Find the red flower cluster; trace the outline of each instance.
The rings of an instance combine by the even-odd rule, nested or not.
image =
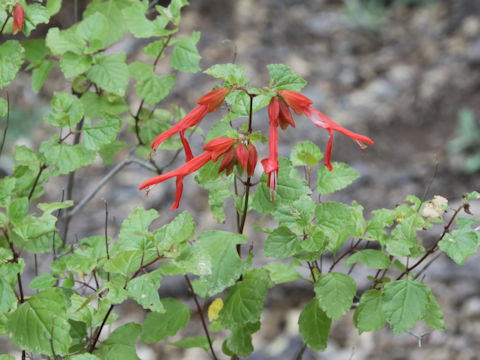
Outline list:
[[[183,180],[185,176],[198,170],[210,161],[216,162],[223,155],[219,168],[219,172],[226,171],[227,175],[233,171],[234,166],[238,163],[249,176],[253,176],[257,161],[257,152],[255,147],[248,138],[236,139],[225,137],[220,137],[212,140],[203,147],[204,152],[194,158],[184,133],[186,129],[199,123],[207,113],[216,111],[222,103],[231,88],[219,88],[208,93],[197,101],[199,105],[171,128],[158,136],[152,143],[152,151],[156,150],[161,143],[178,132],[186,154],[186,163],[177,169],[154,177],[141,184],[140,189],[149,189],[154,185],[176,176],[176,190],[175,201],[170,210],[178,208],[183,189]],[[353,139],[363,150],[365,146],[363,142],[371,145],[375,144],[370,138],[350,131],[340,126],[311,106],[312,101],[303,95],[293,91],[281,90],[271,100],[268,107],[269,125],[269,157],[261,161],[265,172],[268,176],[268,186],[271,190],[272,201],[274,198],[278,175],[278,127],[284,130],[290,125],[295,128],[295,124],[290,109],[298,115],[304,114],[311,119],[316,126],[326,129],[330,136],[327,146],[324,165],[333,170],[330,160],[333,142],[333,132],[337,131]]]
[[[278,92],[278,96],[273,97],[268,108],[268,113],[270,121],[269,140],[269,157],[261,160],[265,172],[269,177],[267,185],[272,191],[272,199],[274,198],[278,174],[278,153],[277,149],[278,143],[278,125],[284,130],[288,125],[295,126],[289,107],[298,115],[304,114],[317,126],[326,129],[330,136],[327,146],[324,164],[331,172],[333,168],[330,161],[333,142],[333,131],[339,132],[351,138],[360,146],[362,150],[366,147],[363,143],[364,142],[373,146],[374,142],[366,136],[352,132],[340,126],[331,120],[326,116],[311,106],[313,102],[308,98],[298,92],[283,90]]]
[[[24,10],[21,4],[17,2],[14,8],[13,19],[12,30],[12,34],[14,35],[18,33],[18,31],[22,30],[25,15]]]
[[[199,105],[171,128],[158,136],[152,143],[152,151],[155,151],[158,146],[164,141],[173,135],[179,133],[186,155],[186,163],[177,169],[167,173],[156,176],[146,181],[140,185],[140,190],[148,189],[154,185],[164,181],[173,177],[177,177],[175,201],[170,210],[178,208],[183,189],[183,178],[187,175],[196,171],[210,161],[216,162],[223,154],[223,158],[219,168],[219,172],[226,170],[227,175],[231,173],[237,161],[250,177],[253,175],[257,161],[257,152],[255,147],[247,139],[245,145],[240,139],[236,139],[225,137],[220,137],[212,140],[203,147],[204,152],[198,156],[194,157],[184,133],[187,128],[194,126],[200,122],[206,114],[217,110],[230,90],[229,88],[219,88],[205,95],[197,101]]]

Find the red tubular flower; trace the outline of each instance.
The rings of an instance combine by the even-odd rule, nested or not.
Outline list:
[[[291,113],[289,109],[287,104],[282,100],[280,100],[279,103],[279,114],[278,118],[279,126],[280,126],[282,130],[284,130],[290,125],[294,128],[295,128],[295,124]]]
[[[15,35],[23,28],[23,24],[25,15],[24,10],[21,4],[17,2],[14,8],[13,20],[12,29],[12,34]]]
[[[278,92],[282,98],[283,98],[290,108],[292,108],[294,112],[298,115],[300,115],[313,103],[310,99],[303,95],[297,92],[287,90],[283,90]]]
[[[248,176],[253,176],[257,162],[258,156],[257,151],[254,145],[250,143],[249,142],[248,155],[247,172]]]
[[[230,175],[232,173],[234,165],[235,165],[235,151],[232,146],[224,155],[222,161],[219,168],[218,173],[220,173],[224,170],[226,170],[226,175]]]
[[[333,131],[339,132],[349,137],[357,143],[362,150],[367,147],[363,143],[374,145],[374,142],[369,137],[359,134],[353,132],[342,127],[334,122],[325,115],[320,112],[311,106],[309,106],[304,110],[304,114],[318,127],[326,129],[330,135],[326,151],[324,164],[331,172],[333,169],[330,160],[333,143]]]
[[[180,121],[171,128],[158,136],[152,143],[152,150],[155,151],[160,144],[178,132],[184,131],[188,128],[196,125],[204,118],[207,113],[216,111],[223,101],[230,90],[229,88],[219,88],[208,93],[202,97],[197,102],[199,105],[189,113]]]
[[[221,137],[212,140],[204,146],[205,152],[189,160],[182,166],[170,172],[153,177],[141,184],[139,188],[140,190],[147,189],[147,191],[153,186],[173,177],[177,177],[175,201],[171,208],[172,211],[178,207],[183,190],[183,178],[188,175],[198,170],[211,160],[215,162],[219,157],[231,149],[236,141],[236,139]]]
[[[279,100],[275,97],[273,97],[270,103],[268,108],[268,112],[270,120],[269,125],[270,125],[269,134],[269,157],[262,160],[261,162],[264,168],[265,173],[268,175],[268,181],[267,185],[271,190],[271,194],[272,202],[275,196],[275,192],[278,174],[278,129],[279,105]]]
[[[247,167],[249,158],[249,152],[247,148],[244,144],[240,143],[236,148],[235,150],[235,154],[238,161],[240,165],[244,171],[247,171]]]

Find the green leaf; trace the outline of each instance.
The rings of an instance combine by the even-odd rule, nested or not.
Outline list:
[[[74,203],[73,202],[72,200],[66,200],[68,201],[60,202],[44,203],[40,203],[36,206],[45,213],[50,215],[53,211],[70,207],[72,207]]]
[[[52,16],[58,13],[60,10],[62,4],[62,0],[47,0],[45,7],[49,15]]]
[[[153,312],[148,313],[143,325],[140,341],[144,343],[155,343],[169,336],[174,336],[178,331],[186,326],[190,319],[190,308],[177,300],[170,298],[163,298],[162,302],[165,309],[163,313]]]
[[[209,345],[208,339],[204,336],[199,336],[201,337],[191,337],[187,338],[174,342],[167,342],[167,344],[179,347],[188,349],[189,348],[200,348],[208,352],[210,348]],[[216,339],[212,339],[212,343],[214,340]]]
[[[252,340],[252,334],[260,329],[260,322],[255,323],[249,323],[245,325],[236,327],[233,329],[231,334],[224,344],[227,348],[229,353],[233,353],[237,354],[241,356],[247,356],[254,351]]]
[[[386,269],[390,267],[390,258],[383,252],[378,250],[370,249],[366,249],[358,251],[349,257],[345,262],[345,266],[348,266],[358,262],[364,263],[367,267],[377,269]]]
[[[306,306],[301,313],[298,322],[300,334],[302,339],[307,346],[312,349],[320,352],[326,348],[331,325],[331,320],[321,308],[316,298],[313,298]]]
[[[105,264],[104,269],[109,272],[115,273],[119,273],[126,276],[139,269],[141,265],[142,259],[142,252],[138,250],[128,250],[126,251],[117,251]]]
[[[208,273],[193,281],[197,294],[203,297],[214,295],[233,285],[235,282],[245,270],[248,265],[248,263],[240,259],[236,249],[236,244],[241,244],[245,242],[245,236],[243,235],[220,231],[207,231],[202,233],[192,247],[192,252],[195,256],[196,262]]]
[[[97,12],[85,17],[82,21],[78,23],[76,32],[79,37],[87,41],[87,44],[89,44],[89,48],[87,49],[87,53],[93,53],[103,48],[103,44],[102,40],[105,36],[109,30],[109,24],[107,18],[101,13]]]
[[[19,70],[23,63],[24,59],[24,50],[18,41],[14,40],[6,40],[0,47],[0,89],[11,83],[15,78]]]
[[[82,54],[85,48],[85,41],[80,37],[76,34],[75,28],[71,28],[67,30],[60,31],[57,27],[53,28],[50,28],[47,34],[46,39],[46,44],[51,51],[53,55],[62,55],[67,52],[72,52],[78,54]]]
[[[271,278],[274,283],[279,284],[293,281],[297,279],[301,279],[302,277],[297,270],[295,270],[293,266],[278,262],[270,262],[263,267],[268,270]]]
[[[383,304],[383,310],[386,315],[387,319],[396,335],[400,335],[412,327],[418,321],[424,319],[427,313],[427,306],[429,302],[429,292],[427,287],[420,281],[408,280],[397,280],[385,285],[384,289]]]
[[[356,309],[353,318],[355,325],[358,329],[360,334],[367,331],[377,331],[386,324],[386,316],[382,310],[383,302],[383,294],[377,290],[368,290],[363,293],[360,299],[360,303]]]
[[[314,290],[320,306],[332,320],[336,321],[343,315],[349,311],[353,302],[353,298],[356,292],[357,287],[355,282],[348,274],[332,272],[320,277],[314,285]]]
[[[83,129],[84,137],[84,144],[86,148],[90,150],[97,151],[105,145],[109,144],[114,141],[116,137],[118,132],[120,132],[122,123],[118,117],[111,116],[107,116],[105,120],[96,125],[92,126],[89,120],[86,118]]]
[[[48,76],[50,71],[55,64],[54,62],[50,61],[43,61],[40,65],[33,70],[31,82],[32,82],[32,87],[35,92],[38,93],[42,87]]]
[[[473,192],[466,194],[465,195],[466,200],[469,201],[477,199],[480,199],[480,193],[476,192],[478,191],[473,191]]]
[[[156,76],[152,74],[148,78],[140,82],[135,85],[135,89],[138,94],[148,105],[153,106],[157,104],[162,100],[169,95],[175,84],[176,75],[166,76]]]
[[[5,313],[9,310],[10,310],[13,305],[17,300],[13,289],[11,285],[0,275],[0,298],[2,299],[0,302],[0,315],[4,314]]]
[[[88,78],[103,89],[119,96],[124,96],[129,80],[129,76],[128,67],[125,62],[126,57],[125,53],[117,53],[107,56],[99,54],[94,57],[94,61],[95,65],[88,70],[87,75]]]
[[[444,317],[439,305],[435,298],[435,297],[429,288],[427,288],[428,295],[427,314],[423,320],[427,325],[433,328],[438,330],[445,331],[445,326]]]
[[[10,221],[14,224],[19,224],[24,218],[27,213],[29,205],[28,199],[25,197],[14,200],[12,203],[9,204],[7,211],[7,215]]]
[[[50,52],[45,43],[45,39],[35,39],[33,40],[27,40],[22,42],[22,46],[24,47],[25,51],[25,58],[31,63],[27,68],[27,70],[40,64]]]
[[[282,206],[272,214],[279,223],[279,225],[288,227],[297,231],[297,233],[305,233],[309,234],[314,220],[314,213],[316,205],[310,196],[304,196],[287,206]]]
[[[183,212],[176,217],[173,221],[154,232],[155,243],[162,252],[168,251],[172,257],[177,251],[181,251],[186,244],[186,240],[194,237],[196,228],[191,215],[187,212]]]
[[[108,20],[108,26],[106,34],[102,37],[103,47],[104,49],[120,40],[128,30],[127,23],[128,25],[128,16],[124,15],[123,9],[127,8],[133,3],[129,0],[117,0],[113,1],[93,0],[88,5],[83,14],[85,18],[96,13],[97,12],[102,14]]]
[[[116,328],[110,335],[107,340],[103,341],[100,345],[100,350],[96,352],[103,359],[108,360],[123,359],[127,360],[128,359],[137,360],[135,345],[138,337],[142,329],[142,325],[131,322]]]
[[[24,25],[23,29],[22,29],[26,36],[29,36],[31,32],[35,29],[38,24],[43,23],[48,23],[50,16],[46,8],[38,4],[30,4],[25,9],[25,16]]]
[[[281,90],[285,89],[298,92],[308,83],[293,72],[288,66],[280,64],[271,64],[267,66],[271,78],[273,89],[271,90]]]
[[[38,276],[33,279],[30,283],[29,288],[32,289],[43,289],[51,287],[56,284],[57,280],[55,277],[53,277],[50,273],[46,273]]]
[[[291,152],[290,157],[293,166],[316,166],[323,157],[323,155],[319,148],[313,142],[309,141],[304,141],[294,146]]]
[[[453,260],[459,265],[463,265],[468,257],[478,252],[478,246],[480,242],[480,233],[474,230],[468,231],[461,231],[455,230],[450,233],[447,233],[444,237],[438,244],[439,248],[443,251]]]
[[[301,248],[301,238],[286,227],[282,226],[274,230],[267,238],[265,244],[264,252],[264,256],[268,257],[285,258],[295,255]]]
[[[372,211],[374,217],[367,222],[367,226],[366,231],[370,237],[369,239],[379,241],[381,245],[384,245],[388,239],[388,235],[384,228],[392,226],[394,222],[397,217],[397,213],[395,210],[387,209],[379,209]]]
[[[51,102],[52,104],[52,111],[48,114],[43,117],[47,120],[54,126],[61,127],[68,127],[72,128],[76,124],[81,121],[84,115],[84,109],[83,105],[78,98],[71,94],[66,93],[62,92],[55,92]]]
[[[8,111],[8,105],[7,101],[6,101],[2,98],[0,98],[0,117],[7,115]]]
[[[92,354],[84,353],[86,354],[81,354],[72,356],[70,359],[73,360],[102,360],[96,356]]]
[[[220,313],[221,323],[228,329],[233,329],[247,323],[254,323],[258,322],[263,311],[263,306],[268,288],[272,285],[268,273],[265,269],[250,269],[245,273],[242,281],[236,283],[229,291],[225,300],[225,303]]]
[[[149,273],[130,280],[127,286],[127,290],[130,297],[131,297],[145,309],[157,312],[163,312],[164,308],[161,302],[158,294],[158,290],[162,276],[158,269]]]
[[[65,77],[68,78],[74,77],[83,73],[89,70],[92,65],[92,56],[86,56],[80,55],[70,51],[68,51],[61,56],[60,63],[60,67]]]
[[[203,72],[216,78],[224,79],[225,83],[224,86],[227,87],[232,85],[236,85],[240,87],[244,86],[248,83],[248,79],[245,75],[245,68],[241,66],[233,64],[218,64],[214,65]]]
[[[167,15],[168,13],[168,18],[172,21],[174,25],[178,25],[180,22],[181,17],[180,14],[181,9],[185,6],[189,4],[188,0],[172,0],[168,8],[168,12],[166,11],[161,11],[163,9],[161,6],[157,6],[156,9],[159,10],[162,14]]]
[[[175,45],[173,50],[170,56],[170,65],[176,70],[193,73],[200,71],[199,62],[201,58],[198,52],[196,45],[200,38],[200,32],[194,31],[191,37],[187,37],[178,39],[174,39],[171,43]]]
[[[112,94],[104,95],[99,95],[95,93],[91,92],[85,92],[81,98],[81,102],[84,107],[86,117],[98,119],[103,118],[108,114],[113,115],[119,115],[123,113],[129,109],[128,105],[126,104],[125,99]]]
[[[220,223],[225,221],[224,202],[234,194],[231,190],[230,190],[234,182],[234,175],[230,174],[229,176],[221,176],[214,180],[203,183],[200,185],[209,191],[209,195],[208,202],[213,215],[216,221]],[[220,163],[219,161],[214,164],[217,169]]]
[[[108,165],[114,164],[115,162],[115,155],[120,151],[129,146],[128,145],[127,143],[123,141],[114,140],[114,141],[101,147],[98,151],[98,153],[101,157],[103,161],[103,164]]]
[[[329,171],[327,167],[322,166],[318,169],[317,178],[318,182],[317,189],[320,194],[328,194],[345,188],[356,180],[360,177],[356,170],[347,165],[348,164],[333,162],[334,171]]]
[[[91,164],[95,157],[95,153],[87,149],[81,145],[71,145],[64,142],[60,143],[48,142],[43,142],[39,150],[45,155],[47,164],[52,165],[54,175],[58,175],[67,174],[83,166],[87,166]]]
[[[162,36],[167,35],[176,31],[176,29],[170,30],[164,30],[169,21],[165,16],[157,16],[153,21],[146,18],[146,12],[149,12],[149,6],[148,1],[132,2],[129,6],[123,8],[122,12],[127,22],[128,28],[133,35],[138,38],[147,38],[157,36]]]
[[[316,209],[316,218],[318,226],[318,229],[322,231],[328,240],[328,249],[333,252],[336,252],[343,244],[348,237],[357,237],[363,235],[364,231],[365,223],[362,213],[363,208],[357,204],[356,206],[350,207],[344,204],[336,202],[326,202],[318,205]]]
[[[60,288],[55,288],[43,291],[31,297],[28,302],[21,304],[9,317],[7,323],[7,329],[10,340],[17,346],[23,349],[39,354],[44,354],[51,355],[51,346],[48,339],[53,339],[53,346],[57,354],[64,355],[68,353],[69,347],[71,340],[69,333],[70,326],[67,320],[66,313],[66,301]]]
[[[279,169],[275,201],[272,204],[271,193],[271,189],[267,187],[268,176],[263,174],[260,183],[257,187],[252,203],[252,207],[257,211],[263,213],[271,213],[275,210],[283,206],[290,206],[295,201],[305,195],[309,195],[311,191],[305,180],[301,178],[299,172],[293,168],[288,160],[280,157],[279,160]]]
[[[0,354],[0,360],[15,360],[15,357],[12,355],[4,354]]]

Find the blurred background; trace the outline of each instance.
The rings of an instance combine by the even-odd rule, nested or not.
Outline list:
[[[314,101],[315,107],[343,126],[372,138],[376,144],[362,153],[354,142],[338,133],[335,138],[332,160],[347,162],[361,174],[361,178],[347,189],[323,198],[348,203],[356,200],[365,207],[365,215],[369,219],[371,209],[392,208],[410,194],[429,199],[438,194],[448,198],[452,206],[458,205],[463,194],[480,188],[480,0],[223,0],[191,0],[191,5],[184,9],[179,33],[187,35],[199,30],[202,34],[199,45],[202,70],[218,63],[234,62],[245,67],[252,86],[265,86],[268,82],[267,64],[283,62],[308,81],[303,93]],[[470,257],[462,268],[443,255],[428,269],[424,281],[431,287],[445,313],[447,332],[441,332],[418,326],[409,333],[396,337],[388,327],[376,333],[359,335],[352,324],[351,313],[332,326],[328,349],[321,354],[306,350],[302,359],[480,359],[480,255]],[[87,215],[103,210],[105,199],[109,204],[112,220],[109,225],[109,234],[116,235],[122,220],[137,206],[158,209],[162,217],[154,224],[160,226],[184,210],[193,211],[199,230],[210,228],[231,229],[234,222],[217,225],[209,213],[206,194],[191,178],[187,179],[180,209],[175,212],[169,211],[174,195],[174,182],[167,182],[155,188],[147,198],[137,190],[139,183],[152,175],[133,164],[112,179],[71,223],[70,236],[79,238],[103,233],[103,215],[92,218]],[[7,143],[0,167],[4,173],[11,173],[14,145],[25,144],[34,149],[53,131],[41,122],[54,91],[69,91],[70,86],[58,69],[53,69],[40,93],[35,95],[30,84],[31,72],[22,72],[8,90],[12,106]],[[300,282],[284,287],[278,286],[269,293],[261,330],[254,337],[255,352],[247,359],[295,359],[301,345],[297,327],[298,314],[314,293]],[[178,74],[174,92],[159,106],[167,109],[170,103],[176,103],[189,111],[200,96],[218,83],[204,74]],[[295,120],[298,127],[280,133],[279,154],[287,157],[292,146],[303,140],[312,140],[324,151],[328,136],[304,117]],[[139,356],[143,359],[209,359],[201,350],[182,350],[158,344],[151,347],[139,346]],[[66,29],[74,23],[75,13],[80,17],[88,1],[68,1],[48,26],[41,27],[33,36],[43,36],[51,25]],[[75,199],[80,199],[110,169],[99,161],[89,169],[80,169],[77,173]],[[126,36],[111,52],[126,51],[129,62],[138,59],[149,61],[142,53],[145,42]],[[160,295],[181,297],[190,302],[185,284],[174,279],[161,284]],[[63,183],[48,183],[46,187],[46,201],[60,201]],[[127,303],[121,307],[127,322],[145,317],[141,309]],[[440,227],[420,235],[428,245],[442,231]],[[267,127],[266,110],[255,115],[260,129]],[[131,90],[128,101],[133,110],[138,107],[139,100]],[[167,164],[172,154],[158,153],[156,159]],[[358,279],[365,279],[366,274],[359,265],[353,275]],[[183,335],[201,335],[199,326],[188,329]],[[250,242],[262,236],[252,230],[248,233]],[[212,117],[201,124],[206,130],[215,122]],[[159,73],[168,71],[168,65],[159,64]],[[260,158],[265,157],[268,150],[260,148]],[[478,218],[480,205],[471,209]],[[135,139],[126,135],[124,140],[133,144]],[[221,346],[221,335],[215,346]]]

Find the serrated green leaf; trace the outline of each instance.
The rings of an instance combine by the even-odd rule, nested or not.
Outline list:
[[[103,14],[99,12],[94,13],[85,17],[82,21],[78,23],[76,30],[78,36],[86,41],[89,46],[86,52],[89,53],[93,53],[103,48],[103,42],[102,40],[109,31],[109,23],[107,19]]]
[[[142,261],[142,251],[138,250],[126,250],[124,251],[118,251],[114,254],[110,258],[105,264],[104,269],[109,272],[115,273],[119,273],[123,275],[127,276],[131,273],[138,270],[140,268]]]
[[[383,294],[377,290],[368,290],[360,297],[360,303],[356,309],[353,318],[355,325],[359,331],[360,334],[367,331],[377,331],[386,324],[386,316],[382,310],[383,302]]]
[[[27,213],[29,205],[29,201],[26,197],[22,197],[15,200],[11,203],[9,205],[7,209],[7,215],[10,221],[14,224],[19,224],[24,218]]]
[[[162,276],[158,269],[147,274],[140,276],[129,281],[127,287],[127,291],[130,297],[132,298],[144,308],[156,312],[163,312],[164,308],[161,302],[158,294],[158,290]]]
[[[177,30],[166,30],[165,28],[169,21],[165,16],[158,16],[153,20],[147,19],[146,16],[149,6],[148,1],[141,1],[130,3],[130,6],[123,8],[122,12],[127,22],[128,28],[133,35],[138,38],[147,38],[157,36],[165,36]]]
[[[99,360],[101,359],[96,356],[95,355],[86,353],[87,354],[81,354],[72,356],[70,359],[73,360]]]
[[[265,244],[264,252],[264,256],[268,257],[285,258],[295,255],[301,248],[301,238],[286,227],[279,227],[272,232],[267,238]]]
[[[445,326],[444,317],[440,307],[435,297],[431,291],[431,289],[427,288],[428,295],[427,314],[423,320],[427,325],[433,328],[438,330],[445,331]]]
[[[226,297],[224,306],[220,312],[220,319],[225,328],[233,330],[240,325],[244,325],[248,323],[254,323],[258,322],[263,311],[263,305],[267,291],[271,284],[269,277],[268,271],[264,269],[250,269],[245,273],[242,281],[238,282],[231,288]]]
[[[40,203],[36,206],[45,213],[50,215],[53,211],[70,207],[72,207],[74,203],[73,202],[72,200],[66,200],[68,201],[60,202],[44,203]]]
[[[25,9],[25,15],[24,26],[22,30],[26,36],[29,36],[31,32],[35,29],[38,24],[44,23],[48,23],[50,18],[49,12],[45,7],[35,3],[34,4],[28,5]]]
[[[329,171],[327,167],[322,166],[318,169],[317,176],[317,189],[320,194],[328,194],[345,188],[348,186],[360,177],[356,170],[347,165],[348,164],[333,162],[334,171]]]
[[[110,143],[102,146],[98,151],[98,153],[101,157],[103,161],[103,164],[108,165],[113,164],[115,161],[115,155],[120,151],[129,146],[128,145],[127,143],[123,141],[122,141],[115,140]]]
[[[300,335],[305,344],[310,348],[317,351],[321,351],[326,348],[331,325],[331,320],[321,308],[316,298],[313,298],[306,306],[301,313],[298,322]]]
[[[320,277],[315,284],[314,289],[320,306],[332,320],[336,321],[343,315],[349,311],[353,302],[353,298],[356,292],[357,287],[355,281],[349,275],[341,273],[332,272]]]
[[[48,339],[52,339],[54,348],[56,353],[62,355],[67,354],[71,340],[69,333],[70,326],[67,320],[66,313],[66,301],[60,288],[56,288],[43,291],[31,297],[28,302],[21,304],[9,317],[7,324],[7,329],[10,340],[17,346],[26,350],[39,354],[44,354],[51,355],[51,347]]]
[[[170,298],[164,298],[162,301],[165,311],[163,313],[153,312],[148,313],[143,325],[140,341],[144,343],[155,343],[169,336],[174,336],[178,331],[186,326],[190,319],[190,308],[177,300]],[[158,325],[162,323],[162,327]]]
[[[43,289],[51,287],[56,284],[57,280],[55,277],[53,277],[50,273],[46,273],[38,276],[33,279],[30,283],[29,288],[32,289]]]
[[[123,9],[127,8],[133,3],[129,0],[119,0],[111,1],[93,0],[88,5],[83,14],[85,18],[98,12],[104,15],[108,22],[108,29],[106,34],[102,37],[103,47],[104,49],[120,40],[128,30],[127,24],[129,19],[123,14]]]
[[[186,244],[186,240],[194,237],[196,228],[191,215],[187,212],[183,212],[176,217],[173,221],[154,232],[155,244],[162,251],[168,251],[173,256],[177,252],[182,251]]]
[[[24,61],[24,55],[25,51],[18,41],[14,40],[6,40],[0,47],[0,89],[11,83],[15,78]]]
[[[39,237],[46,234],[53,232],[55,229],[56,217],[49,214],[44,214],[40,217],[36,217],[29,215],[25,216],[12,230],[25,241],[29,241]]]
[[[166,76],[156,76],[152,74],[149,78],[137,83],[135,86],[135,90],[144,101],[150,106],[154,106],[162,100],[169,95],[175,84],[176,75]]]
[[[384,229],[393,225],[394,221],[397,217],[397,213],[395,210],[387,209],[380,209],[372,211],[374,217],[367,222],[366,232],[368,233],[369,239],[373,240],[377,240],[383,247],[388,239],[388,233]]]
[[[473,191],[473,192],[466,194],[465,195],[466,200],[469,201],[477,199],[480,199],[480,193],[476,192],[478,191]]]
[[[232,85],[244,86],[248,83],[248,79],[245,75],[245,68],[241,66],[229,63],[231,64],[216,64],[204,71],[207,74],[216,78],[224,79],[225,83],[225,87]]]
[[[45,39],[35,39],[31,40],[22,41],[22,45],[25,50],[25,59],[31,63],[27,68],[27,70],[40,64],[50,52],[45,43]]]
[[[13,289],[11,285],[0,275],[0,298],[2,299],[0,302],[0,315],[1,315],[7,312],[13,305],[17,300]]]
[[[192,247],[192,251],[198,264],[208,273],[193,281],[195,290],[201,297],[212,296],[222,291],[228,287],[234,284],[247,267],[248,263],[240,259],[236,249],[236,244],[241,244],[245,242],[245,236],[243,235],[220,231],[207,231],[202,233]]]
[[[229,337],[223,344],[228,348],[230,354],[231,353],[237,354],[241,356],[247,356],[254,351],[252,340],[252,334],[260,329],[260,322],[255,323],[249,323],[245,325],[241,326],[235,327]]]
[[[104,118],[107,114],[114,115],[119,115],[130,109],[126,103],[124,98],[112,94],[104,95],[106,94],[101,95],[91,92],[87,92],[82,95],[80,100],[84,107],[86,117],[97,119]]]
[[[52,104],[52,111],[44,116],[44,119],[48,120],[53,126],[62,127],[68,127],[72,128],[76,124],[81,121],[84,115],[84,109],[83,105],[78,98],[71,94],[66,93],[62,92],[55,92],[51,102]]]
[[[62,4],[62,0],[47,0],[45,7],[49,15],[52,16],[58,13],[60,10]]]
[[[55,63],[51,61],[43,61],[41,64],[32,71],[32,76],[31,81],[33,90],[37,93],[39,92],[47,78],[53,66],[55,66]]]
[[[84,139],[84,144],[86,148],[90,150],[97,151],[105,145],[109,144],[114,141],[118,133],[121,129],[122,121],[117,117],[111,116],[107,116],[105,120],[96,125],[92,126],[89,120],[86,118],[83,129]]]
[[[102,359],[109,360],[122,359],[135,360],[139,359],[136,353],[135,345],[138,337],[142,329],[142,325],[131,322],[116,328],[110,335],[107,340],[104,341],[99,345],[100,349],[96,352]]]
[[[55,55],[62,55],[67,52],[72,52],[78,54],[82,54],[85,48],[85,41],[77,35],[74,28],[69,29],[60,31],[57,27],[53,28],[50,28],[47,34],[46,39],[46,44],[54,56]]]
[[[312,193],[305,180],[301,178],[299,172],[291,166],[290,162],[286,159],[281,157],[279,159],[279,169],[275,201],[272,203],[271,194],[271,189],[267,187],[268,176],[263,174],[260,183],[257,187],[252,203],[252,207],[257,211],[263,213],[270,213],[283,206],[289,206],[301,197]]]
[[[474,254],[478,251],[478,246],[480,242],[480,232],[472,230],[468,231],[463,230],[455,230],[450,233],[447,233],[444,237],[438,244],[439,248],[443,251],[453,260],[459,265],[463,265],[468,257]]]
[[[383,310],[386,315],[388,321],[396,335],[400,335],[412,327],[418,321],[424,319],[427,313],[427,306],[429,302],[429,294],[428,289],[421,281],[407,280],[398,280],[386,284],[384,288],[383,305]]]
[[[80,55],[70,51],[68,51],[61,56],[60,63],[60,67],[65,77],[68,78],[74,77],[83,73],[89,70],[92,65],[92,56],[86,56]]]
[[[370,249],[361,250],[356,252],[348,258],[345,262],[345,266],[349,266],[355,263],[360,262],[366,265],[367,267],[375,269],[385,269],[390,267],[390,258],[383,252],[378,250]]]
[[[187,338],[174,342],[167,342],[167,344],[179,347],[188,349],[191,348],[200,348],[208,352],[210,349],[208,340],[205,336],[202,336],[198,337],[191,337]],[[212,343],[214,340],[216,339],[212,339]]]
[[[94,57],[94,64],[87,72],[87,78],[105,90],[120,96],[124,96],[129,80],[129,76],[128,67],[125,62],[126,57],[125,53],[117,53],[107,56],[99,54]]]
[[[293,281],[297,279],[301,279],[302,277],[297,270],[294,269],[292,265],[287,264],[278,262],[270,262],[263,267],[268,270],[271,278],[274,283],[279,284]]]
[[[293,166],[316,166],[323,157],[323,155],[317,145],[310,141],[304,141],[294,146],[290,154],[290,159]]]
[[[293,91],[299,91],[308,83],[293,72],[288,66],[280,64],[271,64],[267,66],[272,81],[272,85],[274,90],[283,90],[285,89]]]
[[[318,226],[318,229],[322,231],[328,240],[328,249],[333,252],[336,252],[343,244],[347,238],[352,237],[360,236],[364,234],[365,221],[362,214],[363,207],[357,205],[350,207],[344,204],[336,202],[326,202],[318,205],[316,209],[316,218]]]
[[[48,142],[43,142],[39,149],[45,156],[47,164],[52,165],[53,169],[53,174],[56,175],[67,174],[81,167],[90,165],[93,161],[95,157],[95,152],[88,150],[82,145],[71,145],[64,142],[60,143]]]
[[[201,58],[198,52],[196,45],[200,38],[200,32],[194,31],[191,37],[187,37],[173,40],[171,44],[175,44],[172,52],[170,56],[170,65],[176,70],[193,73],[200,71],[199,62]]]

